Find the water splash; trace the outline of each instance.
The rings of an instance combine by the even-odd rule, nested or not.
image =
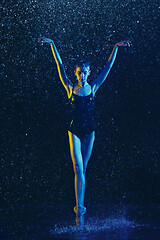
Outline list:
[[[140,225],[138,225],[138,224],[133,221],[128,220],[125,218],[115,218],[111,217],[102,220],[94,218],[89,218],[83,226],[78,227],[75,225],[62,226],[64,227],[59,226],[56,224],[50,231],[51,234],[64,234],[77,232],[84,233],[93,233],[105,231],[114,230],[127,230],[132,229]]]

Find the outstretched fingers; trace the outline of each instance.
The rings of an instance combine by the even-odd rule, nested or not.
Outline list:
[[[43,43],[44,40],[46,40],[42,37],[41,37],[39,38],[38,39],[38,43]]]
[[[45,37],[42,37],[38,38],[38,43],[46,43],[44,42],[48,43],[51,43],[52,41],[52,40]]]
[[[127,40],[125,40],[123,41],[118,43],[118,46],[126,46],[130,47],[131,45],[131,41]]]

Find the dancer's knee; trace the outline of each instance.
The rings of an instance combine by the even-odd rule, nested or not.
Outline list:
[[[74,167],[74,171],[76,175],[82,174],[83,172],[80,167],[79,164],[75,164]]]
[[[75,166],[75,174],[79,175],[77,174],[79,174],[79,165],[77,163]]]

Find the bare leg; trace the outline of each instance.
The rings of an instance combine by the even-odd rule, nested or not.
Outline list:
[[[88,162],[91,156],[92,151],[95,138],[95,131],[92,132],[83,139],[81,145],[82,156],[83,162],[83,168],[84,174],[85,174]]]
[[[76,206],[81,207],[85,206],[84,205],[84,201],[85,183],[85,177],[83,169],[83,162],[81,150],[81,142],[79,138],[74,134],[69,131],[68,130],[70,148],[71,157],[72,159],[75,176],[75,192],[76,202]]]
[[[81,148],[83,163],[83,169],[84,177],[85,179],[85,174],[88,162],[91,156],[92,151],[95,138],[95,133],[94,131],[92,132],[83,139],[81,144]],[[84,203],[85,190],[83,193],[83,201]]]
[[[84,206],[85,186],[85,174],[88,162],[90,158],[92,151],[95,138],[95,133],[94,131],[92,132],[88,135],[81,141],[77,136],[69,131],[68,130],[70,148],[71,156],[73,164],[73,166],[75,174],[75,189],[76,205],[78,208]]]

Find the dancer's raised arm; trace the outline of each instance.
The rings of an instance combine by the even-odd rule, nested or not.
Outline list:
[[[130,47],[131,42],[129,41],[124,41],[116,43],[112,51],[105,67],[104,68],[104,69],[100,75],[93,81],[91,85],[92,89],[92,90],[95,94],[96,92],[101,85],[105,80],[107,77],[114,62],[117,54],[118,48],[118,47],[125,46],[123,47],[127,46]]]
[[[38,39],[38,42],[41,43],[49,43],[51,47],[52,52],[56,63],[60,79],[67,92],[68,98],[70,97],[72,93],[72,89],[73,87],[72,83],[67,76],[63,65],[62,60],[53,41],[54,40],[49,39],[45,37],[42,37]]]

